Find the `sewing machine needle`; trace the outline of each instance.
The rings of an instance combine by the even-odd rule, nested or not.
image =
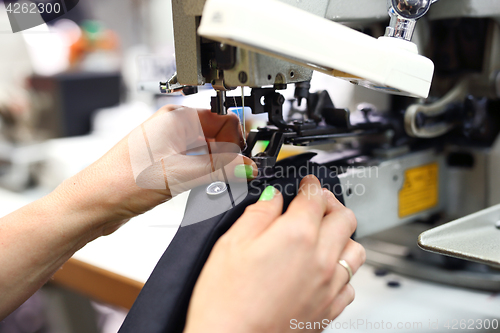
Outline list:
[[[245,147],[246,149],[246,129],[245,110],[245,103],[244,88],[245,87],[241,86],[241,90],[242,108],[242,119],[243,137]]]

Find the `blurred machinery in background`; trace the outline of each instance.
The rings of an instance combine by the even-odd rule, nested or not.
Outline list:
[[[36,104],[32,107],[36,112],[36,128],[44,133],[47,138],[80,136],[88,134],[91,130],[91,119],[95,111],[104,108],[119,105],[122,96],[121,75],[117,72],[108,73],[98,72],[68,72],[48,77],[42,76],[34,76],[30,78],[31,97]]]
[[[487,290],[500,290],[500,272],[492,266],[500,266],[500,231],[495,225],[500,218],[500,208],[491,208],[486,218],[481,212],[466,221],[468,226],[455,232],[452,227],[437,236],[421,235],[420,245],[428,249],[476,261],[472,262],[425,252],[418,248],[416,240],[423,231],[500,203],[500,140],[500,7],[495,0],[390,0],[317,0],[313,1],[267,0],[249,2],[220,0],[172,0],[177,72],[168,82],[160,83],[160,90],[165,93],[181,91],[186,95],[197,93],[197,86],[211,84],[218,94],[212,98],[212,111],[224,115],[230,107],[250,107],[254,114],[265,113],[269,114],[269,125],[250,132],[245,153],[256,161],[263,178],[271,174],[282,144],[313,146],[329,144],[329,150],[318,151],[313,161],[338,170],[346,206],[354,211],[358,220],[357,238],[367,247],[369,263],[400,273],[449,284]],[[372,104],[360,103],[358,111],[336,108],[327,91],[310,91],[310,81],[314,70],[345,79],[355,84],[392,94],[388,110],[377,110]],[[297,105],[291,111],[301,117],[292,120],[283,118],[284,97],[279,92],[294,83]],[[226,91],[245,85],[252,88],[250,96],[226,98]],[[270,141],[265,151],[252,155],[255,142]]]
[[[0,47],[6,50],[0,58],[0,70],[2,74],[0,84],[0,187],[19,192],[39,184],[40,168],[46,158],[43,142],[47,139],[87,135],[91,130],[91,120],[96,110],[117,105],[121,102],[124,94],[118,49],[118,38],[114,32],[105,28],[97,21],[82,21],[82,28],[66,17],[83,17],[82,12],[75,9],[72,13],[59,21],[51,22],[51,26],[42,25],[27,33],[11,34],[4,34],[0,41]],[[0,10],[0,29],[6,30],[9,22],[2,3]]]

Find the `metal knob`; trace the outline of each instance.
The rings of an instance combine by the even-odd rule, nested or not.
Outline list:
[[[431,0],[392,0],[392,6],[396,12],[396,13],[405,18],[417,20],[418,19],[425,15],[429,8],[432,2]]]
[[[411,41],[415,29],[416,21],[426,14],[432,4],[439,0],[391,0],[391,6],[389,10],[389,15],[391,18],[390,24],[386,29],[385,37],[389,37],[400,38],[409,41]]]

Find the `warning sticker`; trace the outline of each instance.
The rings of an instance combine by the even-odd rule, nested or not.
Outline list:
[[[406,170],[405,173],[405,177],[403,186],[399,193],[399,217],[402,218],[418,213],[431,208],[438,204],[438,175],[439,169],[437,163],[434,163]]]

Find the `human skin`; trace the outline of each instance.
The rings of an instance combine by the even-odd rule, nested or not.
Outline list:
[[[0,219],[0,320],[19,306],[46,282],[75,252],[94,239],[112,233],[134,216],[141,214],[170,199],[173,195],[168,187],[161,189],[149,189],[138,186],[134,177],[130,160],[128,137],[125,137],[106,154],[84,170],[63,182],[50,194]],[[239,146],[243,144],[238,118],[234,115],[220,116],[201,109],[197,111],[207,141],[229,142]],[[204,173],[207,165],[189,161],[189,166],[179,165],[168,165],[167,173],[187,178],[192,173]],[[155,122],[157,118],[182,107],[170,105],[158,110],[147,122]],[[250,159],[240,156],[240,160],[256,169],[255,165]],[[188,127],[192,124],[176,123],[176,127]]]
[[[94,239],[110,234],[133,217],[139,215],[172,198],[173,194],[168,185],[163,189],[150,189],[138,186],[131,165],[128,136],[127,136],[101,158],[79,173],[65,181],[48,195],[0,219],[0,295],[0,320],[17,308],[47,281],[75,252]],[[219,116],[207,110],[197,110],[206,141],[228,142],[242,147],[243,141],[237,117],[233,115]],[[207,169],[206,165],[194,163],[196,158],[189,160],[189,165],[166,165],[166,176],[172,179],[188,179],[191,173],[203,174]],[[345,270],[336,269],[332,276],[342,291],[335,294],[336,309],[343,309],[352,295],[351,287],[343,287],[347,279]],[[338,231],[346,245],[342,247],[348,262],[356,267],[358,260],[351,260],[352,254],[360,251],[356,248],[350,249],[349,235],[353,225],[346,229],[345,222],[320,224]],[[242,237],[241,233],[230,231],[217,245],[203,272],[216,271],[221,262],[218,258],[225,243],[233,243]],[[315,207],[330,212],[327,216],[333,215],[341,217],[346,214],[339,203],[329,204],[315,200],[304,202],[300,201],[294,206],[308,210]],[[293,246],[287,240],[292,240],[287,233],[280,236],[276,232],[266,237],[276,236],[281,251],[275,251],[268,261],[261,262],[261,272],[273,266],[271,262],[277,262],[287,247]],[[203,273],[192,300],[193,309],[199,309],[206,299],[208,291],[203,292],[205,281],[212,275]],[[249,208],[232,229],[250,228],[249,222],[258,209]],[[147,121],[155,121],[156,117],[178,110],[180,106],[168,106],[161,109]],[[293,279],[285,289],[278,289],[281,295],[294,293],[297,280]],[[256,166],[250,159],[240,156],[240,161],[254,168],[256,175]],[[314,292],[303,295],[305,301],[310,295],[309,304],[315,304]],[[257,205],[279,205],[279,198]],[[264,247],[253,255],[262,257]],[[286,219],[275,214],[273,221]],[[323,194],[322,198],[332,199],[333,195]],[[303,301],[303,310],[312,314]],[[228,290],[236,289],[237,285],[228,285]],[[255,288],[260,283],[248,280]],[[270,301],[280,301],[279,295]],[[298,318],[311,317],[305,313]],[[296,252],[302,247],[298,241]],[[249,274],[249,279],[260,278]],[[177,122],[176,127],[185,125]],[[252,268],[259,264],[254,261]],[[277,206],[271,211],[277,212]],[[324,243],[331,244],[325,238]],[[300,306],[296,313],[300,315]],[[278,223],[269,222],[270,226]],[[296,234],[298,240],[303,238]],[[288,213],[282,216],[292,216]]]

